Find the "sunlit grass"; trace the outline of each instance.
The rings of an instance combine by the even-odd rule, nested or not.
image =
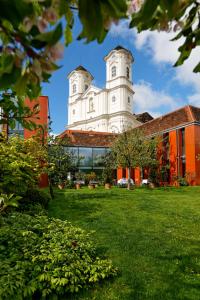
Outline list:
[[[87,230],[95,230],[93,237],[99,254],[112,258],[113,264],[119,268],[119,276],[114,280],[103,284],[85,292],[72,297],[71,299],[106,300],[132,300],[139,299],[143,300],[156,299],[162,300],[191,299],[200,299],[200,187],[187,187],[185,188],[171,188],[150,190],[146,189],[136,189],[132,191],[115,188],[108,190],[101,188],[90,190],[86,188],[79,190],[70,190],[56,191],[56,197],[50,204],[49,215],[57,218],[66,219]]]

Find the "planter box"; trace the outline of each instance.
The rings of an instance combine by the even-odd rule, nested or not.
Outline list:
[[[88,187],[90,189],[94,189],[95,188],[95,184],[89,184]]]
[[[81,185],[78,183],[77,182],[75,186],[77,190],[80,189],[81,189]]]
[[[110,183],[106,183],[105,185],[105,189],[111,189],[111,184]]]

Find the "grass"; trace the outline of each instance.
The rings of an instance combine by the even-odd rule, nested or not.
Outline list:
[[[57,218],[69,220],[74,224],[87,230],[95,230],[93,237],[98,252],[112,259],[113,263],[119,270],[119,276],[113,280],[105,282],[98,286],[66,299],[95,300],[145,300],[156,299],[160,300],[193,299],[200,299],[200,187],[185,187],[183,188],[167,188],[151,190],[147,189],[136,189],[132,191],[114,188],[108,191],[101,188],[93,190],[88,189],[56,191],[56,197],[50,204],[49,215]]]

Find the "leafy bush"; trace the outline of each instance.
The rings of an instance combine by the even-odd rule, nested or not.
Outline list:
[[[0,299],[32,299],[36,294],[40,300],[41,296],[45,299],[48,295],[56,294],[61,296],[70,293],[78,292],[79,290],[116,274],[116,270],[113,267],[110,261],[98,258],[95,254],[95,250],[90,240],[90,235],[78,228],[72,226],[69,222],[56,219],[50,219],[45,216],[39,216],[33,217],[26,214],[14,213],[5,218],[1,217],[0,238]]]
[[[46,168],[45,162],[47,158],[46,150],[42,147],[41,143],[36,140],[32,138],[25,140],[21,139],[20,137],[16,136],[17,137],[12,137],[7,140],[3,139],[0,143],[0,192],[8,194],[12,194],[13,193],[19,195],[23,194],[30,187],[37,185],[41,174],[43,173]]]
[[[6,212],[9,208],[14,207],[18,207],[18,202],[21,198],[20,196],[16,196],[13,194],[8,194],[10,195],[4,194],[0,194],[0,213]]]
[[[180,186],[188,186],[188,182],[185,177],[178,177],[178,179],[177,180]]]
[[[47,209],[48,208],[48,204],[51,199],[50,195],[45,191],[41,189],[35,188],[30,188],[32,189],[28,189],[23,197],[19,202],[20,204],[20,208],[23,210],[29,209],[29,206],[33,206],[37,204],[40,204],[43,208]]]

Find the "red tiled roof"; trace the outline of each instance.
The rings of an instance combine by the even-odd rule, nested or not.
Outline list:
[[[70,141],[70,145],[73,146],[92,147],[110,147],[114,139],[116,138],[117,134],[104,132],[89,131],[75,130],[66,130],[57,137],[61,138],[68,137]]]
[[[144,131],[145,135],[150,135],[155,134],[159,132],[165,131],[178,126],[183,126],[189,123],[197,121],[195,122],[200,122],[200,108],[195,107],[190,105],[183,107],[167,114],[159,117],[143,124],[138,127]]]

